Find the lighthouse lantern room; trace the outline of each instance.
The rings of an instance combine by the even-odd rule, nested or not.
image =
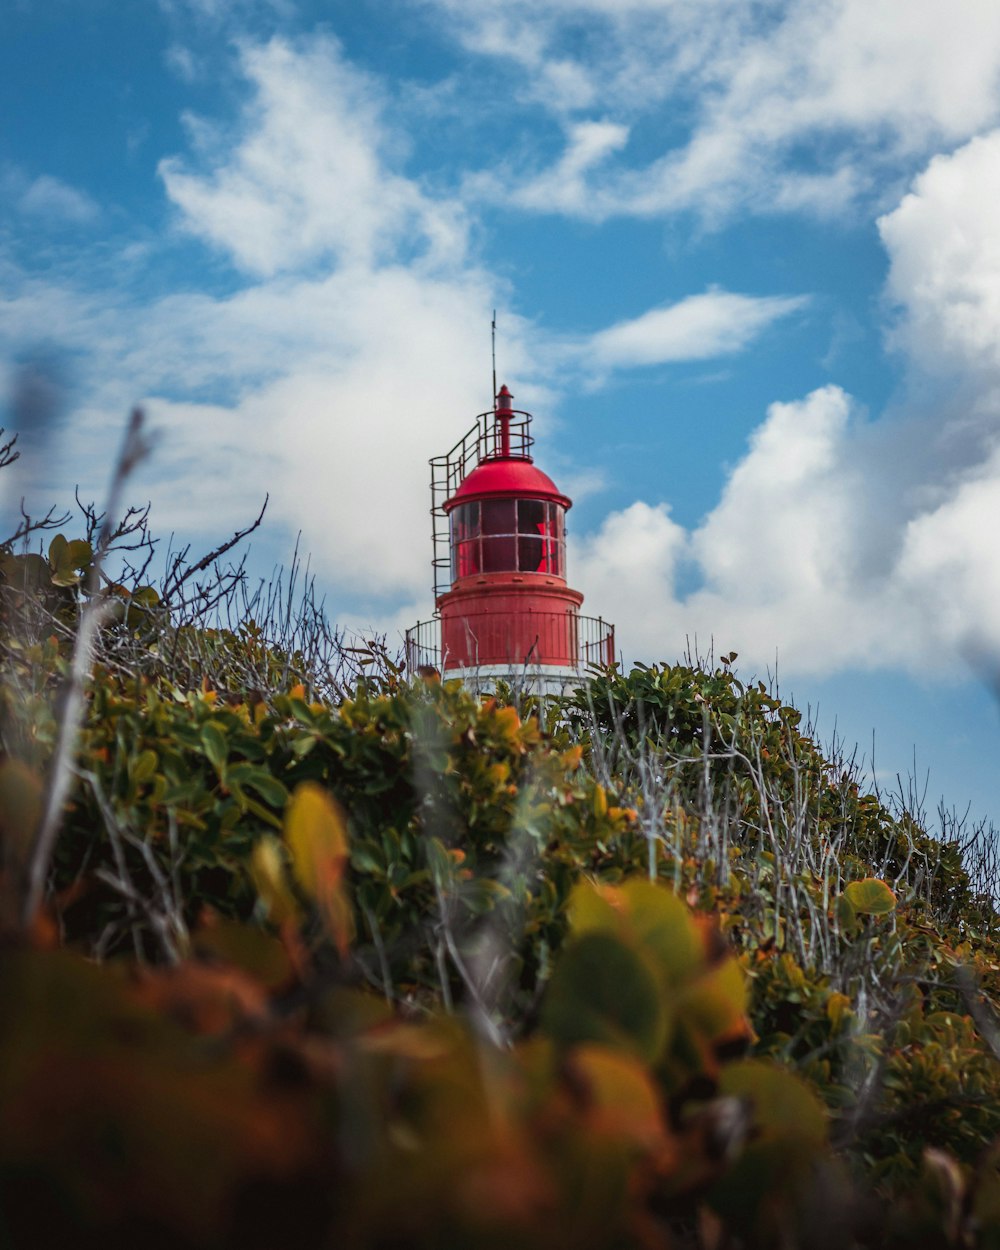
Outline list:
[[[458,677],[477,690],[489,689],[499,678],[537,693],[558,693],[580,680],[589,665],[607,665],[614,661],[614,628],[608,622],[580,615],[583,594],[569,587],[566,578],[565,519],[572,502],[532,461],[531,414],[512,408],[512,395],[505,384],[496,396],[493,410],[479,415],[475,427],[447,453],[431,460],[431,475],[436,617],[406,632],[406,657],[410,672],[434,668],[447,677]]]

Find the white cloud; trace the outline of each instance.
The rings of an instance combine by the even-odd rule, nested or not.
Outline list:
[[[762,671],[779,652],[783,665],[796,672],[831,672],[846,666],[891,666],[909,663],[908,650],[923,643],[922,662],[928,657],[928,629],[912,630],[905,626],[905,595],[865,549],[869,483],[855,459],[857,440],[849,397],[831,385],[797,402],[773,404],[715,506],[697,529],[689,533],[669,520],[663,508],[640,503],[607,518],[597,535],[582,544],[575,557],[573,578],[593,602],[614,602],[619,621],[619,642],[627,656],[672,658],[686,637],[738,651],[748,669]],[[683,596],[678,589],[680,572],[701,581],[699,588]]]
[[[954,153],[936,157],[915,181],[913,189],[894,210],[879,219],[879,231],[892,259],[886,292],[902,313],[895,340],[922,369],[997,374],[1000,369],[1000,219],[996,208],[1000,201],[1000,129],[972,141]]]
[[[509,164],[502,178],[485,178],[473,184],[480,193],[536,211],[562,212],[597,221],[616,215],[654,216],[689,208],[709,218],[741,208],[834,215],[878,184],[941,146],[967,139],[1000,118],[1000,6],[978,0],[956,0],[945,12],[936,0],[787,0],[761,5],[752,0],[465,0],[432,0],[449,15],[449,27],[474,51],[522,63],[518,87],[523,99],[545,103],[566,126],[566,150],[548,168],[533,156]],[[600,126],[642,124],[652,156],[639,164],[625,152],[574,169],[582,111],[600,107]],[[550,81],[543,68],[554,59],[574,85],[569,93]]]
[[[672,519],[667,505],[636,501],[625,509],[609,514],[596,532],[582,536],[570,535],[567,561],[570,584],[585,592],[584,614],[599,614],[616,622],[616,646],[628,662],[639,657],[647,662],[676,655],[682,616],[673,587],[688,555],[690,535]]]
[[[941,632],[972,656],[991,656],[995,666],[1000,657],[1000,566],[996,554],[997,523],[1000,516],[1000,449],[983,464],[968,474],[939,507],[915,517],[906,528],[898,575],[911,588],[913,603],[922,603],[941,621]]]
[[[568,127],[566,149],[553,167],[527,180],[519,179],[509,167],[477,173],[467,179],[465,185],[467,194],[486,199],[497,199],[505,204],[545,212],[561,212],[571,215],[587,215],[583,207],[590,192],[589,175],[599,166],[628,143],[629,132],[626,126],[607,121],[585,121]]]
[[[615,324],[593,335],[582,354],[598,367],[649,365],[682,360],[702,360],[742,351],[774,321],[803,307],[808,301],[801,297],[754,297],[718,290],[711,290],[702,294],[688,297],[670,306],[650,310],[637,318]]]
[[[91,224],[100,217],[100,209],[96,201],[85,192],[54,176],[43,174],[32,179],[16,166],[8,165],[0,170],[0,188],[8,202],[13,204],[21,214],[33,218],[36,224],[62,226],[79,226]]]
[[[678,531],[658,507],[640,503],[607,518],[599,531],[578,548],[578,583],[594,602],[614,596],[626,655],[662,655],[665,639],[691,636],[739,651],[747,668],[763,670],[778,653],[787,672],[830,673],[847,667],[896,668],[922,673],[955,671],[969,657],[1000,672],[1000,564],[995,557],[1000,491],[1000,225],[994,209],[1000,190],[1000,133],[992,133],[932,161],[899,205],[878,223],[890,260],[887,292],[899,315],[894,338],[908,368],[911,393],[925,398],[877,423],[864,422],[843,390],[828,386],[797,402],[772,404],[712,510],[693,532]],[[923,392],[917,383],[931,372],[948,385]],[[650,542],[651,517],[659,517],[659,544]],[[931,407],[942,392],[950,401]]]
[[[186,229],[229,253],[238,266],[253,274],[267,276],[324,260],[363,267],[415,252],[431,265],[460,262],[465,250],[465,223],[458,203],[428,199],[414,182],[389,170],[390,134],[383,121],[385,103],[376,82],[347,62],[333,38],[319,37],[294,45],[276,37],[263,46],[244,44],[240,65],[254,92],[241,120],[242,132],[232,144],[217,126],[198,119],[187,119],[201,160],[194,169],[177,156],[163,160],[159,169],[169,196],[179,209]]]
[[[177,42],[168,46],[164,55],[164,61],[167,66],[182,82],[189,84],[196,81],[200,72],[199,64],[190,48]]]

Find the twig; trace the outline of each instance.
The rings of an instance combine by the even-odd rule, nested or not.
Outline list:
[[[72,763],[78,733],[84,710],[84,688],[98,634],[108,607],[96,594],[100,584],[100,570],[113,533],[111,518],[117,513],[124,483],[149,449],[143,434],[143,412],[136,407],[132,412],[109,489],[107,506],[89,579],[92,596],[82,611],[73,652],[53,758],[47,776],[42,816],[26,866],[21,921],[24,931],[30,930],[43,898],[49,868],[70,787],[74,778]]]

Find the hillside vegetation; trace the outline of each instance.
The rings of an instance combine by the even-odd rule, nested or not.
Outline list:
[[[142,513],[113,530],[85,509],[83,532],[30,526],[2,547],[0,575],[0,1246],[494,1248],[1000,1246],[1000,960],[992,830],[926,829],[919,812],[867,790],[849,759],[830,758],[773,689],[739,681],[733,660],[598,671],[571,699],[540,705],[506,690],[481,702],[454,683],[410,678],[376,639],[350,650],[301,585],[248,597],[240,564],[175,559],[156,587],[147,581],[150,544]],[[117,577],[99,575],[119,546]]]

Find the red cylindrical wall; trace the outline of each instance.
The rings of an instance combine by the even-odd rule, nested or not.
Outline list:
[[[577,614],[584,597],[558,579],[536,575],[485,574],[464,580],[440,599],[442,652],[445,670],[498,665],[575,667],[579,662]]]

